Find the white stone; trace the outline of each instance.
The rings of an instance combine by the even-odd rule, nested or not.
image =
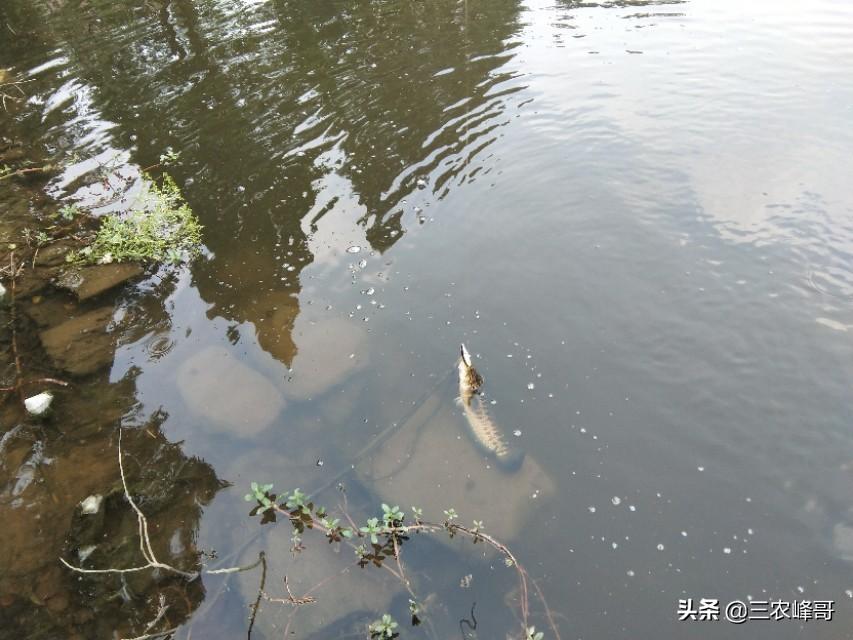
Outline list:
[[[53,398],[52,394],[48,392],[44,392],[26,399],[25,399],[24,403],[27,411],[32,415],[39,416],[45,413],[49,408],[52,402]]]
[[[80,504],[82,513],[86,515],[90,515],[98,513],[104,498],[102,495],[97,494],[91,495],[83,500]]]
[[[97,545],[90,545],[82,547],[78,550],[78,556],[80,563],[85,562],[92,553],[97,549]]]

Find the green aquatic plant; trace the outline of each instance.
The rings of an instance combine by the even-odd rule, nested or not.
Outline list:
[[[250,486],[251,492],[245,495],[244,498],[247,501],[257,501],[259,505],[257,512],[261,512],[274,509],[275,494],[269,494],[274,485],[270,484],[260,485],[253,481]]]
[[[143,177],[142,189],[129,212],[106,215],[89,246],[69,256],[69,261],[79,261],[91,264],[134,261],[145,262],[168,262],[175,263],[187,260],[198,253],[201,245],[201,225],[182,195],[176,183],[168,174],[164,174],[160,185],[147,175]]]
[[[384,533],[385,529],[384,527],[379,526],[379,522],[378,518],[369,518],[365,526],[360,527],[359,531],[363,534],[370,537],[371,543],[375,545],[379,543],[378,535]]]
[[[544,636],[544,632],[537,632],[534,626],[532,626],[527,628],[526,632],[526,636],[525,640],[543,640]]]
[[[405,514],[400,511],[398,506],[390,507],[384,503],[381,506],[383,513],[383,519],[386,527],[398,526],[403,522]]]
[[[65,205],[58,210],[59,217],[66,221],[71,221],[81,213],[80,208],[76,205],[72,204],[70,205]]]
[[[375,621],[369,625],[370,639],[394,638],[398,636],[398,635],[395,631],[399,624],[388,614],[383,614],[381,619]]]
[[[408,602],[409,606],[409,612],[411,616],[411,622],[412,626],[418,626],[420,623],[420,615],[421,611],[420,606],[416,600],[409,598]]]
[[[176,163],[180,156],[180,152],[176,151],[171,147],[167,147],[164,153],[159,156],[159,161],[160,165],[165,166],[170,166]]]

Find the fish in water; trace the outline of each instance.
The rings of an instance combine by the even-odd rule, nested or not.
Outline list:
[[[487,409],[485,398],[479,391],[483,383],[483,379],[473,365],[472,358],[463,343],[460,350],[460,359],[458,365],[460,401],[471,438],[482,451],[495,459],[499,467],[506,471],[515,471],[520,468],[525,455],[524,451],[509,444],[503,431],[493,420]]]

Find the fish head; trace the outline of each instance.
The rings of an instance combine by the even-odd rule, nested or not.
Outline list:
[[[458,364],[459,382],[460,391],[470,394],[477,392],[483,383],[483,379],[473,366],[472,358],[463,343],[460,349],[460,359]]]

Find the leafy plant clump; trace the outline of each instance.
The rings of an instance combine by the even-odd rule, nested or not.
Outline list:
[[[178,263],[189,259],[198,253],[201,243],[201,226],[173,179],[165,173],[159,186],[148,176],[143,177],[143,189],[132,209],[125,214],[112,214],[105,217],[91,245],[70,256],[70,260],[101,264],[133,261]]]
[[[398,626],[397,622],[393,620],[392,616],[388,614],[383,614],[381,619],[375,621],[369,625],[369,632],[372,640],[376,640],[388,638],[395,638],[399,635],[395,630]]]

